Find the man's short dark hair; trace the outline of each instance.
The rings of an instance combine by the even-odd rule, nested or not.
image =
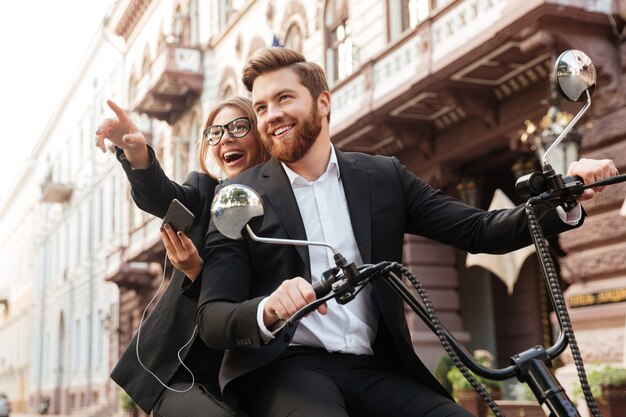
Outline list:
[[[302,85],[304,85],[310,93],[313,99],[317,99],[322,92],[329,91],[325,73],[321,66],[312,62],[308,62],[304,56],[298,52],[287,48],[277,47],[271,47],[260,50],[252,56],[244,67],[242,73],[242,82],[251,93],[254,82],[259,75],[285,68],[290,68],[297,74]],[[330,122],[330,112],[327,117]]]

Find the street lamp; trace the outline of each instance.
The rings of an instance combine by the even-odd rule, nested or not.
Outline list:
[[[521,133],[520,142],[533,152],[539,160],[543,160],[546,151],[564,130],[573,118],[571,114],[561,110],[558,106],[558,101],[555,91],[551,91],[551,95],[550,100],[551,104],[548,110],[539,123],[539,127],[529,120],[525,121],[526,129]],[[568,168],[571,163],[578,160],[582,137],[576,130],[572,129],[562,141],[561,144],[552,151],[550,157],[550,163],[556,173],[565,175]]]
[[[480,205],[480,198],[481,196],[477,178],[471,176],[467,176],[462,178],[456,186],[457,191],[459,194],[459,198],[465,203],[472,206],[477,207]]]

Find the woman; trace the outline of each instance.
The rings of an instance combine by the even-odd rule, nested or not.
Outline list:
[[[103,120],[96,133],[96,145],[106,152],[104,138],[109,139],[116,147],[116,154],[132,186],[132,197],[139,208],[161,218],[165,215],[171,201],[176,198],[196,215],[187,235],[175,232],[165,224],[161,234],[169,259],[176,268],[167,289],[141,327],[141,335],[138,350],[136,334],[110,375],[131,397],[138,406],[148,413],[152,410],[156,417],[187,416],[224,416],[243,415],[242,411],[235,411],[235,400],[221,398],[217,377],[223,352],[209,349],[194,332],[197,302],[200,280],[196,280],[201,271],[205,236],[208,227],[210,207],[218,181],[209,174],[206,161],[209,151],[226,177],[232,177],[252,166],[266,161],[268,156],[260,141],[250,100],[240,97],[233,97],[217,104],[209,114],[198,153],[201,172],[191,172],[182,186],[170,180],[161,168],[152,148],[146,144],[145,138],[123,110],[112,101],[106,101],[118,118]],[[189,371],[178,361],[178,351],[191,337],[192,341],[181,350],[180,355]],[[191,388],[192,371],[195,382]],[[141,364],[137,358],[138,351]]]

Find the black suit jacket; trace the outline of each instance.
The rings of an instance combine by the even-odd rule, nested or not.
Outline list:
[[[505,253],[531,243],[522,206],[509,210],[487,212],[464,204],[430,187],[401,165],[396,158],[337,152],[338,164],[356,241],[364,263],[376,263],[382,261],[401,261],[405,233],[420,235],[471,252]],[[198,317],[200,335],[209,346],[226,349],[220,373],[220,383],[223,389],[231,381],[273,360],[288,346],[295,328],[286,329],[270,344],[263,344],[260,338],[256,317],[258,303],[284,280],[299,276],[310,280],[308,247],[265,244],[248,239],[236,241],[223,237],[211,223],[208,231]],[[373,348],[374,354],[390,367],[403,371],[441,392],[445,391],[416,356],[412,347],[401,298],[381,280],[374,284],[370,302],[382,315]],[[287,177],[279,162],[271,160],[265,164],[251,169],[229,181],[247,185],[255,189],[263,199],[265,214],[261,224],[253,227],[259,236],[280,238],[307,239],[297,204]],[[567,228],[551,209],[541,217],[547,235]]]
[[[197,279],[193,284],[181,271],[174,269],[169,285],[141,327],[140,354],[142,362],[164,382],[168,384],[181,367],[176,353],[191,338],[196,321],[197,299],[201,279]],[[132,197],[139,208],[158,217],[164,216],[171,201],[176,198],[194,213],[195,217],[188,234],[202,257],[210,215],[210,208],[217,180],[199,172],[191,172],[182,186],[168,179],[155,157],[153,150],[149,147],[153,163],[149,168],[142,170],[132,170],[121,149],[117,149],[117,155],[132,186]],[[138,339],[135,335],[111,373],[111,378],[127,392],[138,406],[149,413],[165,388],[155,378],[144,370],[137,360],[135,348]],[[180,356],[184,361],[192,347],[197,350],[194,354],[204,356],[209,363],[207,369],[213,368],[212,375],[208,375],[209,381],[197,381],[217,383],[217,374],[222,357],[223,351],[209,348],[196,336],[194,341],[184,348]]]

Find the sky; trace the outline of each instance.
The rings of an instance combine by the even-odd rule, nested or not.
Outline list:
[[[0,128],[0,204],[15,185],[17,173],[24,164],[56,109],[61,102],[77,70],[90,42],[114,0],[21,0],[3,2],[0,14]]]

